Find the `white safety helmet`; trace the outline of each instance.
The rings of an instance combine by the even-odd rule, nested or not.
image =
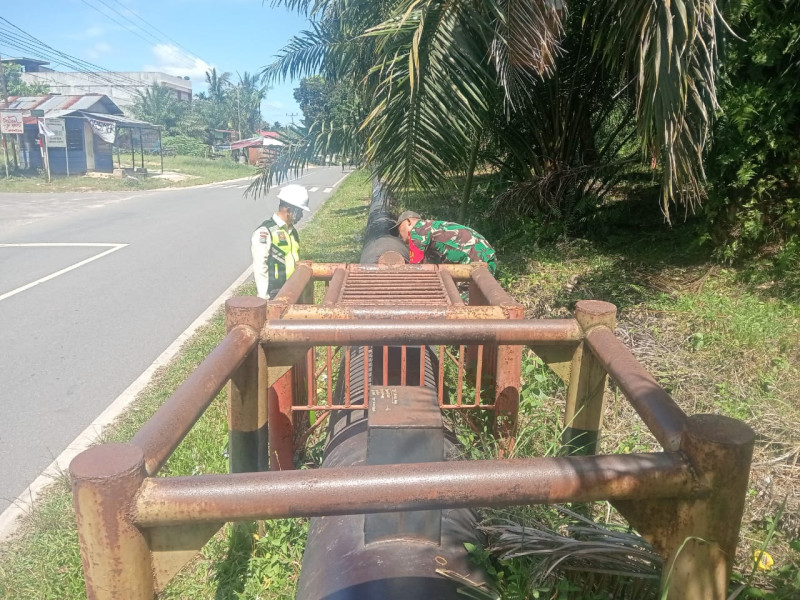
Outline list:
[[[311,211],[308,205],[309,199],[308,193],[305,187],[297,184],[290,184],[281,189],[278,194],[278,199],[286,203],[301,209],[304,211]]]

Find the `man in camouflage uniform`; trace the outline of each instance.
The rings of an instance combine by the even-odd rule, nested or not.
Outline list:
[[[423,220],[420,215],[412,211],[406,211],[400,215],[395,226],[400,238],[409,244],[409,260],[411,264],[425,262],[440,264],[451,263],[463,264],[480,261],[486,263],[493,276],[496,271],[496,262],[495,251],[484,237],[470,227],[447,221]]]

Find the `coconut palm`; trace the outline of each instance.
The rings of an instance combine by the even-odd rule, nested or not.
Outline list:
[[[288,168],[301,166],[311,155],[342,150],[354,136],[363,135],[365,159],[375,172],[395,188],[436,187],[456,173],[471,171],[479,159],[503,166],[520,184],[517,198],[554,198],[572,186],[580,194],[603,193],[607,165],[630,158],[662,168],[662,207],[666,215],[670,200],[691,205],[702,197],[702,155],[711,114],[716,107],[717,40],[721,21],[718,0],[573,0],[568,7],[558,0],[275,0],[312,17],[312,27],[292,39],[265,73],[266,78],[299,77],[320,73],[327,81],[351,81],[367,111],[357,128],[309,131],[262,178],[268,183]]]
[[[190,107],[189,103],[180,100],[175,96],[175,91],[163,84],[153,84],[145,89],[144,92],[138,92],[131,109],[134,115],[139,118],[165,127],[167,131],[171,133],[175,131]]]
[[[205,73],[206,81],[208,88],[208,97],[214,101],[220,103],[224,100],[225,92],[231,85],[231,73],[227,72],[220,74],[218,74],[215,67]]]

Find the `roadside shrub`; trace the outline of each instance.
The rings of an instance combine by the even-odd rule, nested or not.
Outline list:
[[[800,86],[796,83],[800,77],[800,0],[762,0],[744,3],[732,19],[737,33],[743,40],[730,40],[723,71],[724,82],[721,97],[722,112],[713,131],[713,145],[708,157],[709,197],[704,209],[707,222],[704,241],[713,243],[718,258],[726,262],[760,256],[770,259],[774,267],[768,276],[781,278],[792,273],[785,268],[797,265],[797,251],[790,249],[800,244]]]
[[[201,157],[207,156],[209,152],[209,146],[195,138],[180,134],[176,135],[164,135],[162,138],[162,145],[165,150],[170,150],[179,155],[183,155]]]

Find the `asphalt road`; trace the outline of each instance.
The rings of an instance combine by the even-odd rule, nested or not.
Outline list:
[[[191,188],[124,193],[0,194],[0,492],[0,513],[248,267],[250,260],[250,233],[277,208],[276,189],[258,200],[242,197],[247,180]],[[297,182],[309,188],[312,216],[343,176],[340,167],[310,169]],[[299,229],[310,221],[306,216]]]

